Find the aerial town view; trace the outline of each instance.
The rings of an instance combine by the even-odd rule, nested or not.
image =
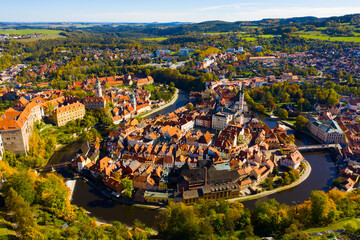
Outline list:
[[[136,0],[132,2],[108,0],[102,2],[78,0],[45,3],[39,0],[29,1],[1,1],[0,30],[0,239],[50,239],[136,240],[155,239],[176,240],[277,239],[282,240],[329,239],[360,240],[360,2],[351,0],[344,2],[330,0],[308,1],[219,1],[177,2]]]

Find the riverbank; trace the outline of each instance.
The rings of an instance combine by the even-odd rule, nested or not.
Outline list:
[[[136,202],[132,200],[115,196],[110,193],[103,184],[98,184],[96,183],[84,176],[82,176],[82,179],[88,184],[99,191],[102,194],[109,199],[110,199],[118,203],[128,205],[134,207],[146,209],[155,210],[161,210],[165,209],[163,206],[155,205],[144,203]]]
[[[283,191],[290,189],[299,185],[303,182],[310,176],[312,169],[310,164],[305,160],[304,162],[305,164],[305,170],[300,173],[300,175],[299,179],[289,185],[277,188],[273,190],[263,192],[253,195],[244,196],[235,198],[227,199],[225,199],[231,203],[238,201],[245,201],[257,199],[277,193]],[[130,205],[134,207],[147,209],[154,210],[163,210],[166,208],[163,206],[155,205],[143,203],[134,202],[134,201],[116,197],[107,192],[104,188],[102,188],[98,185],[84,177],[83,176],[84,181],[88,184],[95,188],[100,192],[106,197],[119,203],[124,204]]]
[[[144,115],[139,116],[139,117],[144,118],[145,118],[150,115],[162,110],[174,104],[177,100],[179,96],[179,89],[178,91],[177,87],[174,95],[170,102],[166,103],[166,104],[155,109],[150,111]]]
[[[154,209],[161,210],[165,207],[136,204],[122,204],[107,197],[91,185],[79,179],[73,197],[72,203],[84,208],[91,213],[91,215],[103,222],[110,223],[116,220],[131,226],[134,220],[138,219],[150,226],[154,226],[154,217],[161,212]],[[267,194],[281,203],[288,204],[295,202],[302,202],[308,200],[312,190],[318,190],[327,191],[332,182],[337,176],[336,168],[330,155],[326,150],[319,152],[307,152],[303,155],[311,166],[313,174],[310,174],[307,180],[302,183],[298,182],[297,186],[291,185],[281,191],[278,190],[274,193]],[[175,103],[167,108],[162,110],[157,114],[165,115],[185,105],[188,101],[188,93],[179,90],[179,97]],[[305,134],[295,134],[293,129],[288,131],[296,135],[296,146],[303,146],[317,144],[317,141]],[[249,195],[242,203],[248,208],[254,208],[256,200],[252,200],[252,198],[261,198],[260,195]],[[268,124],[270,128],[276,127],[276,120],[259,113],[258,119]],[[155,118],[155,114],[150,116]]]
[[[289,185],[277,188],[273,190],[262,192],[254,195],[244,196],[236,198],[226,200],[232,203],[236,201],[245,201],[257,199],[267,196],[283,191],[290,189],[299,185],[303,182],[309,177],[312,170],[311,165],[306,161],[304,161],[306,165],[305,169],[306,170],[302,172],[299,179]]]

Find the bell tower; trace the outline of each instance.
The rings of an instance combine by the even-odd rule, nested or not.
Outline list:
[[[98,78],[97,79],[95,83],[95,96],[98,97],[102,97],[102,91],[100,82]]]

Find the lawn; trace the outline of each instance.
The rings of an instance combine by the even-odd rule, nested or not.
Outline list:
[[[166,37],[155,37],[153,38],[143,38],[140,40],[151,41],[159,41],[157,42],[163,41],[169,39]]]
[[[257,41],[257,38],[256,37],[252,37],[245,35],[244,34],[241,38],[247,41],[252,42]]]
[[[40,35],[39,37],[35,38],[19,39],[15,40],[21,42],[33,42],[41,40],[45,40],[54,39],[65,38],[64,36],[57,34],[45,34],[47,35],[43,34],[45,35]]]
[[[14,237],[16,236],[16,232],[12,229],[12,227],[11,223],[6,221],[3,219],[1,219],[0,222],[0,239],[14,239],[8,237]],[[3,215],[2,213],[1,215]]]
[[[360,221],[356,219],[352,218],[353,219],[349,219],[343,220],[325,227],[311,228],[310,228],[304,231],[307,233],[314,233],[327,231],[334,230],[343,229],[345,224],[353,222],[354,223],[360,228]]]
[[[360,42],[360,35],[359,33],[355,33],[353,37],[331,37],[325,34],[324,34],[320,31],[307,31],[309,32],[304,31],[300,31],[294,34],[304,38],[311,39],[327,41],[349,42]]]
[[[42,29],[22,29],[18,30],[12,29],[2,29],[1,31],[0,29],[0,34],[18,35],[33,34],[37,33],[41,33],[45,35],[49,35],[58,34],[62,32],[61,30]]]
[[[204,33],[206,36],[206,34],[209,35],[222,35],[232,33],[236,33],[234,34],[238,33],[243,34],[247,32],[210,32],[208,33]]]
[[[64,38],[65,37],[60,35],[60,33],[63,31],[59,30],[45,29],[22,29],[18,30],[12,29],[1,29],[0,32],[0,34],[18,35],[22,35],[39,33],[41,34],[40,36],[36,38],[16,39],[16,41],[25,42],[34,42],[34,41],[50,39]]]
[[[266,38],[273,38],[277,36],[277,35],[266,34],[266,36],[264,33],[263,35],[259,35],[259,37]]]
[[[150,85],[146,85],[145,89],[151,92],[155,90],[153,89],[155,89],[153,84],[148,84]]]

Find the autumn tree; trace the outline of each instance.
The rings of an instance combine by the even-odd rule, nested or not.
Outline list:
[[[66,186],[61,178],[55,174],[47,174],[45,178],[38,178],[36,182],[37,188],[36,202],[39,204],[48,208],[55,212],[68,216],[71,214],[71,208],[69,198],[70,200],[70,190]]]
[[[287,119],[288,117],[288,111],[287,113],[286,109],[282,108],[280,108],[277,113],[278,117],[282,119]]]
[[[36,192],[35,189],[35,183],[34,179],[30,176],[28,172],[16,172],[18,173],[14,173],[7,178],[1,191],[5,193],[5,195],[8,195],[11,189],[17,193],[17,194],[23,198],[23,200],[29,204],[32,204],[35,199]]]
[[[316,225],[322,225],[328,222],[333,220],[332,218],[331,220],[333,213],[334,215],[335,206],[332,200],[328,198],[328,197],[325,192],[319,191],[312,191],[310,199],[311,205],[311,216],[312,222]]]
[[[306,118],[302,115],[298,115],[296,118],[295,126],[298,131],[302,131],[303,130],[307,127],[308,119]]]
[[[132,192],[134,188],[133,189],[133,184],[131,180],[127,178],[123,178],[121,181],[121,188],[123,191],[124,196],[128,197],[129,199],[132,195]]]

